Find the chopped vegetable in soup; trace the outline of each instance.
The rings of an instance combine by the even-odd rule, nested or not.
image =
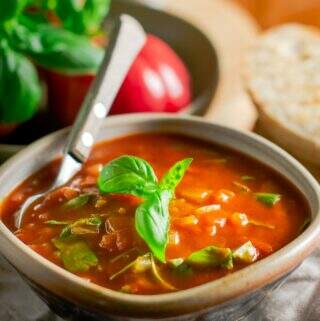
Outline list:
[[[85,279],[111,289],[134,294],[156,294],[190,288],[216,279],[238,270],[273,253],[294,239],[309,224],[310,215],[304,199],[286,180],[262,165],[237,153],[198,140],[176,135],[154,134],[136,134],[97,144],[83,169],[67,184],[48,193],[31,205],[28,209],[21,228],[16,230],[14,226],[14,214],[29,196],[44,190],[49,186],[57,172],[59,161],[54,161],[19,185],[4,201],[1,215],[4,222],[18,238],[47,259]]]

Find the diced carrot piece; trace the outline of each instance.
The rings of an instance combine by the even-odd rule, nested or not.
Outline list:
[[[204,204],[210,197],[213,193],[213,191],[211,190],[207,190],[199,188],[186,188],[182,190],[177,192],[178,196],[184,198],[189,201],[195,203],[200,204]]]
[[[251,241],[256,248],[258,249],[261,254],[266,255],[267,255],[273,252],[273,248],[270,244],[260,240],[256,239],[251,239]]]
[[[195,215],[190,215],[188,216],[176,218],[174,219],[173,223],[177,226],[183,227],[190,226],[198,224],[199,220]]]
[[[247,215],[244,213],[236,212],[234,213],[233,213],[229,219],[229,221],[233,224],[237,226],[245,226],[249,224],[249,221]]]
[[[86,167],[85,170],[86,174],[90,175],[88,176],[93,176],[97,177],[101,171],[103,167],[103,165],[99,163],[97,164],[96,164]]]

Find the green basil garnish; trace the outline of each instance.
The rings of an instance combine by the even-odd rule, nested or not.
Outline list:
[[[140,236],[147,244],[156,258],[165,263],[165,251],[168,239],[169,219],[169,203],[174,194],[174,189],[181,180],[192,160],[193,159],[186,159],[175,164],[163,178],[159,185],[156,176],[150,164],[138,157],[125,155],[113,160],[104,167],[99,176],[98,183],[99,190],[103,193],[108,193],[129,194],[142,197],[144,201],[140,205],[136,210],[135,223],[136,229]]]
[[[112,193],[129,194],[141,197],[151,194],[157,190],[157,178],[151,166],[143,159],[133,156],[122,156],[108,163],[102,170],[98,179],[98,185],[101,192],[106,193]]]
[[[0,105],[0,121],[6,123],[11,123],[22,122],[28,120],[37,112],[41,97],[42,94],[38,77],[36,70],[32,63],[25,57],[19,53],[15,52],[9,45],[6,39],[2,39],[0,42]]]
[[[94,253],[89,247],[85,241],[79,240],[65,240],[55,239],[51,242],[53,242],[54,246],[59,250],[61,259],[63,261],[64,267],[68,270],[72,272],[84,272],[89,270],[90,268],[98,265],[98,259]]]
[[[281,196],[280,194],[268,193],[255,193],[255,196],[258,201],[270,207],[274,205],[280,201],[281,200]]]
[[[169,220],[169,203],[172,197],[172,193],[169,191],[159,191],[150,196],[137,208],[135,218],[135,226],[137,231],[142,239],[146,242],[153,253],[161,262],[165,262],[165,251],[167,243],[168,238]]]
[[[161,180],[159,184],[160,189],[163,190],[167,190],[174,191],[175,189],[182,179],[184,175],[186,170],[192,162],[192,158],[188,158],[178,162],[173,166],[170,169],[164,176]]]

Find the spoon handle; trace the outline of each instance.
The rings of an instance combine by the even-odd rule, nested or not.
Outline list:
[[[132,17],[127,15],[121,15],[115,23],[115,28],[107,48],[102,64],[96,77],[83,103],[70,133],[64,152],[65,158],[68,154],[80,163],[82,163],[88,158],[93,144],[96,140],[101,124],[103,120],[109,112],[113,102],[132,64],[146,41],[146,35],[140,23]]]

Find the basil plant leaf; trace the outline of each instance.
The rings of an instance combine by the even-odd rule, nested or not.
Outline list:
[[[160,182],[159,187],[160,185],[160,189],[165,190],[171,190],[173,191],[182,179],[186,171],[193,160],[192,158],[188,158],[178,162],[170,168],[170,169],[164,176]]]
[[[15,17],[20,14],[27,4],[28,4],[29,0],[3,0],[1,1],[0,2],[0,23],[11,19]]]
[[[100,174],[98,180],[98,186],[101,192],[106,193],[132,194],[136,196],[143,197],[157,190],[157,178],[151,166],[143,159],[133,156],[122,156],[113,160],[106,165],[105,165]]]
[[[7,123],[17,123],[27,121],[37,112],[41,98],[42,93],[36,69],[30,61],[25,57],[11,49],[6,40],[2,39],[0,42],[0,105],[0,122]]]
[[[169,209],[168,209],[170,200],[172,197],[172,193],[169,191],[161,191],[153,194],[148,198],[137,208],[135,216],[135,225],[136,229],[140,236],[147,244],[156,258],[162,262],[165,262],[165,252],[168,239],[169,219]]]
[[[74,34],[66,30],[53,26],[49,24],[35,23],[28,18],[24,18],[22,23],[17,23],[14,28],[7,31],[9,40],[12,47],[21,52],[30,56],[37,64],[49,69],[66,73],[74,74],[81,73],[94,73],[98,68],[103,58],[103,50],[93,45],[86,37]]]
[[[98,265],[98,259],[94,253],[89,247],[85,241],[79,240],[67,240],[69,241],[64,240],[54,239],[53,242],[54,246],[60,251],[60,256],[65,268],[72,272],[84,272],[89,270],[90,268]]]
[[[224,267],[228,269],[233,269],[233,257],[232,252],[230,248],[222,248],[214,246],[209,246],[198,251],[191,254],[185,261],[189,265],[197,268],[218,267]]]
[[[64,28],[78,34],[82,34],[91,35],[97,33],[101,27],[103,20],[108,13],[110,6],[110,0],[86,0],[82,1],[72,0],[66,0],[62,1],[57,1],[55,11],[58,16],[61,20]]]

